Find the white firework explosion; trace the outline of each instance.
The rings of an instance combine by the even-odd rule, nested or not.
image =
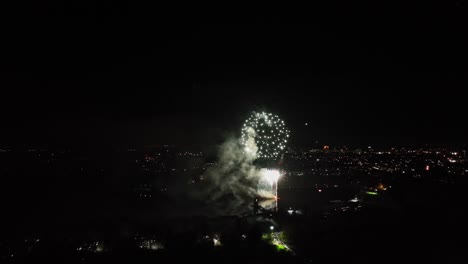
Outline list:
[[[289,137],[289,130],[285,128],[285,123],[276,115],[264,112],[259,113],[253,112],[252,114],[245,122],[242,129],[242,140],[245,148],[245,152],[249,153],[256,152],[256,156],[260,158],[268,158],[273,159],[277,158],[284,150]]]

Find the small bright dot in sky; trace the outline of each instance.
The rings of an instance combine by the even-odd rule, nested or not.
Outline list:
[[[306,121],[305,126],[308,126],[308,123]]]

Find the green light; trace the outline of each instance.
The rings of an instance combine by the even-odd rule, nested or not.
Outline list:
[[[376,192],[367,191],[366,194],[371,195],[378,195],[378,193]]]
[[[276,249],[279,251],[285,250],[286,252],[288,250],[284,245],[280,244],[276,244]]]

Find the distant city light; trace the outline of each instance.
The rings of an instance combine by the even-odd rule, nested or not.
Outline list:
[[[155,251],[157,250],[164,249],[164,245],[158,241],[157,240],[149,239],[144,239],[139,243],[139,247],[142,249]]]
[[[216,237],[214,238],[213,239],[213,244],[216,248],[217,247],[222,245],[220,240],[218,240],[220,239]]]
[[[103,252],[105,250],[103,242],[99,241],[95,242],[89,243],[86,243],[81,246],[77,248],[77,251],[81,251],[97,253]]]
[[[377,189],[382,191],[383,190],[384,191],[388,189],[385,187],[386,186],[381,183],[380,182],[377,186]]]

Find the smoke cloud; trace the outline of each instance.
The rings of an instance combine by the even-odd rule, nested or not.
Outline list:
[[[216,165],[208,168],[202,177],[207,180],[203,190],[199,190],[198,195],[203,195],[200,197],[205,197],[208,206],[213,209],[219,214],[236,214],[243,213],[249,210],[249,206],[253,201],[255,197],[273,198],[275,196],[270,192],[259,189],[258,185],[261,173],[261,169],[253,165],[257,157],[257,152],[258,148],[255,142],[255,130],[248,128],[248,138],[243,145],[241,139],[232,137],[227,139],[224,143],[220,145],[218,152],[218,160]]]

